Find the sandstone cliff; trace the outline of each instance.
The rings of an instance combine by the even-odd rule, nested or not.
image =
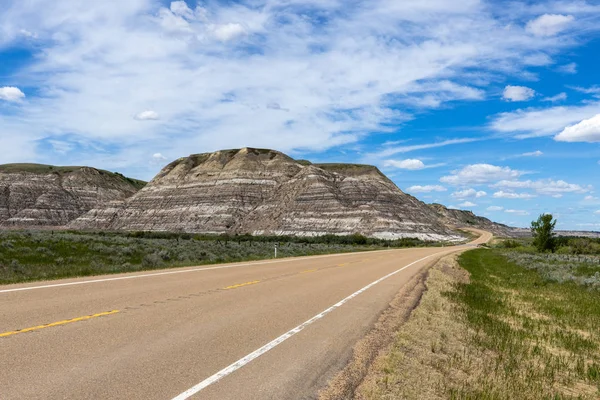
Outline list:
[[[143,186],[144,182],[126,178],[122,175],[87,167],[59,167],[35,164],[8,164],[0,166],[0,227],[62,227],[92,209],[111,201],[122,200],[134,194]]]
[[[296,161],[282,153],[271,150],[245,148],[240,150],[228,150],[195,155],[179,159],[168,165],[143,189],[121,203],[116,202],[92,210],[68,225],[75,229],[143,230],[152,231],[183,231],[187,232],[309,235],[361,233],[365,235],[383,238],[418,237],[425,239],[457,239],[456,234],[441,222],[438,215],[425,204],[403,192],[376,168],[371,166],[340,164],[314,164],[304,161]]]

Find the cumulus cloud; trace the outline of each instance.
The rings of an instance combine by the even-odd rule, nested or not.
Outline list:
[[[472,165],[469,165],[460,170],[452,171],[452,175],[440,178],[441,182],[453,185],[460,186],[475,184],[484,184],[502,180],[508,180],[517,178],[523,174],[523,171],[514,170],[508,167],[503,167],[487,164],[476,164]]]
[[[477,206],[478,205],[469,201],[462,202],[464,203],[459,204],[459,206],[464,208],[473,207]]]
[[[406,159],[404,160],[389,160],[385,161],[384,166],[389,167],[393,167],[401,169],[414,170],[418,170],[426,168],[425,164],[421,160],[415,159]]]
[[[568,96],[567,95],[565,92],[563,92],[553,96],[544,98],[543,101],[551,102],[555,102],[562,101],[566,100]]]
[[[137,120],[143,121],[148,120],[157,120],[159,119],[159,115],[155,111],[147,110],[136,114],[134,118]]]
[[[567,29],[575,19],[572,15],[549,14],[545,14],[537,18],[528,22],[526,26],[526,31],[534,35],[542,37],[547,36],[553,36],[558,34]]]
[[[479,198],[487,196],[487,193],[484,191],[478,191],[474,189],[470,188],[471,189],[466,189],[461,191],[457,191],[451,194],[451,197],[458,199],[473,198]]]
[[[162,161],[164,161],[168,159],[160,153],[156,153],[151,157],[155,160]]]
[[[512,192],[498,191],[493,194],[494,199],[495,198],[514,199],[531,199],[536,197],[538,196],[527,193],[518,193]]]
[[[593,213],[597,214],[600,214],[600,210],[598,210]]]
[[[447,164],[442,163],[432,164],[427,165],[418,159],[407,159],[403,160],[387,160],[383,163],[385,167],[392,167],[400,169],[413,170],[417,170],[433,168],[439,167]]]
[[[514,86],[508,85],[504,90],[503,94],[503,98],[508,101],[515,102],[527,101],[535,96],[535,91],[530,88],[522,86]]]
[[[487,211],[503,211],[504,209],[504,207],[500,206],[491,206],[486,208]]]
[[[444,192],[448,190],[444,187],[440,185],[427,185],[423,186],[417,185],[416,186],[412,186],[406,189],[406,192],[411,193],[420,193],[439,192]]]
[[[598,114],[593,117],[582,121],[574,125],[567,127],[554,138],[556,141],[571,142],[600,142],[600,114]]]
[[[25,95],[19,88],[15,87],[5,86],[7,87],[1,87],[0,90],[0,100],[3,100],[11,102],[15,102],[19,101],[25,97]]]
[[[531,214],[529,212],[525,210],[507,209],[503,211],[504,212],[517,215],[526,216]]]
[[[503,180],[492,185],[490,187],[508,189],[529,189],[534,190],[537,194],[553,196],[554,195],[568,193],[589,193],[593,188],[591,185],[583,186],[576,184],[572,184],[562,180],[544,179],[535,181],[529,180],[525,181],[511,180]]]

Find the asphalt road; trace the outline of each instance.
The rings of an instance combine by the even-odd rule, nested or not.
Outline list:
[[[343,368],[350,356],[353,345],[365,335],[402,286],[421,269],[443,256],[466,248],[461,247],[408,249],[276,260],[45,282],[0,287],[0,399],[254,399],[312,399],[334,374]],[[485,234],[474,243],[485,242],[491,235]]]

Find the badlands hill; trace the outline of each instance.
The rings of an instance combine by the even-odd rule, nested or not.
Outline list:
[[[476,226],[453,219],[451,224],[430,206],[403,192],[374,166],[343,164],[314,164],[303,160],[297,161],[282,153],[272,150],[245,148],[193,155],[173,161],[142,189],[124,201],[96,207],[70,224],[71,229],[202,232],[206,233],[300,235],[347,234],[359,233],[380,238],[416,237],[434,240],[451,240],[459,238],[452,228],[462,226]]]
[[[121,201],[131,196],[144,186],[145,182],[127,178],[119,174],[87,167],[60,167],[36,164],[0,164],[0,227],[24,228],[33,227],[62,227],[92,209],[110,201]]]
[[[471,227],[481,229],[492,233],[497,236],[504,237],[511,237],[516,236],[515,228],[505,225],[493,222],[486,218],[475,215],[473,212],[464,210],[450,209],[440,204],[433,203],[428,205],[439,217],[443,224],[450,227],[459,228]]]

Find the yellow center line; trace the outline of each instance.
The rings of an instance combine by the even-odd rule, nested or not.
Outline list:
[[[317,269],[310,269],[312,270],[307,270],[300,272],[301,274],[315,272],[319,270]]]
[[[6,337],[18,334],[23,333],[39,330],[46,328],[54,327],[87,320],[94,318],[115,314],[120,312],[120,310],[114,310],[112,311],[99,313],[91,315],[70,319],[32,327],[19,330],[0,333],[0,337]]]
[[[246,286],[256,284],[261,282],[258,280],[256,281],[248,282],[234,285],[223,288],[224,290],[235,289],[237,288]]]
[[[343,267],[349,265],[349,263],[344,263],[336,265],[338,267]]]

